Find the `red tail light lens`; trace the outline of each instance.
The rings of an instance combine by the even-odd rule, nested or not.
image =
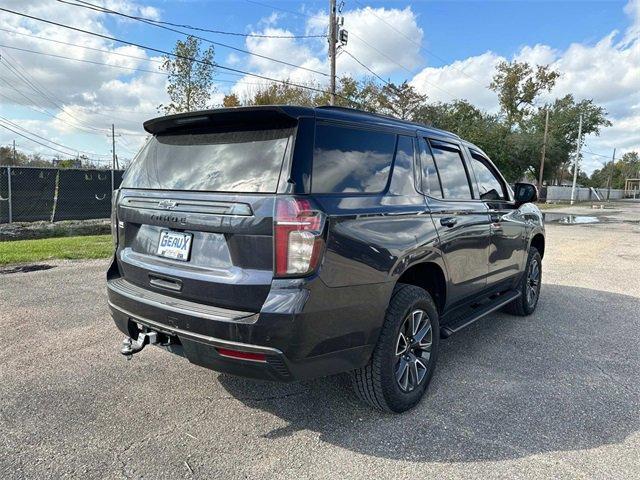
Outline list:
[[[298,276],[306,275],[316,270],[320,262],[322,251],[324,247],[324,241],[322,235],[324,227],[325,215],[319,210],[314,208],[308,199],[289,197],[279,197],[276,202],[274,221],[275,276],[279,277]]]
[[[118,229],[117,206],[118,202],[119,190],[112,191],[111,212],[111,229],[112,239],[114,247],[117,247],[118,243]]]

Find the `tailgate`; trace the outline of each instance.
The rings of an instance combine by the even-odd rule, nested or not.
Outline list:
[[[272,222],[274,195],[237,195],[208,193],[148,192],[122,190],[117,207],[119,238],[117,256],[120,272],[124,279],[138,286],[187,300],[234,309],[249,311],[259,311],[269,291],[273,273]],[[163,257],[160,253],[160,243],[163,232],[187,233],[191,238],[186,260]],[[165,209],[168,204],[172,210]]]
[[[120,275],[134,285],[183,300],[249,312],[259,311],[267,296],[273,276],[273,211],[279,181],[292,147],[295,129],[290,120],[271,116],[269,126],[255,125],[255,115],[242,114],[248,125],[238,123],[238,112],[207,115],[198,126],[178,127],[156,132],[126,171],[116,206],[118,229],[117,259]]]

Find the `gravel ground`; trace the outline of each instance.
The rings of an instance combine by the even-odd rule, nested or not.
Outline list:
[[[382,415],[357,403],[344,376],[290,385],[256,382],[214,373],[151,347],[128,362],[117,353],[121,338],[110,320],[105,300],[104,261],[58,262],[53,270],[0,275],[0,478],[274,478],[554,478],[640,478],[640,223],[640,205],[622,204],[624,222],[589,225],[549,224],[543,288],[537,312],[527,319],[495,313],[443,342],[437,371],[427,396],[417,408],[403,415]]]

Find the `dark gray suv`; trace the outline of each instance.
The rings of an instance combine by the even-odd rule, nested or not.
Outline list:
[[[114,199],[112,222],[116,251],[107,275],[109,303],[116,325],[126,336],[121,352],[129,357],[151,343],[187,358],[190,362],[223,372],[254,378],[291,381],[351,371],[356,391],[370,406],[399,413],[417,405],[434,373],[439,341],[500,307],[520,316],[532,313],[538,301],[545,244],[542,216],[535,204],[537,190],[530,184],[516,184],[514,192],[482,150],[451,133],[396,119],[338,107],[267,106],[194,112],[148,120],[143,126],[152,136],[131,164]]]

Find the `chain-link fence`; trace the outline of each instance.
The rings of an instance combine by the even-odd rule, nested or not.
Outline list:
[[[0,223],[43,221],[75,220],[108,218],[111,210],[112,176],[110,170],[82,169],[66,169],[1,166],[0,171]],[[113,187],[118,188],[122,179],[123,171],[114,171]]]

